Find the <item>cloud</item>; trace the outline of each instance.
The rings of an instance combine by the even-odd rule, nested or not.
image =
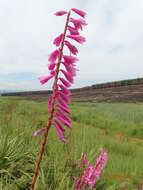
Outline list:
[[[73,0],[69,2],[65,0],[58,1],[58,0],[49,1],[43,0],[40,1],[36,0],[12,0],[14,1],[7,0],[3,1],[0,1],[0,79],[0,88],[28,89],[27,90],[50,88],[50,84],[41,88],[37,77],[48,72],[45,65],[48,63],[48,56],[54,47],[52,44],[53,38],[63,30],[65,18],[57,18],[52,14],[57,10],[73,7],[78,7],[85,10],[87,13],[87,19],[88,25],[83,33],[87,38],[87,42],[80,48],[79,53],[80,62],[77,63],[79,71],[74,87],[78,87],[108,81],[132,78],[141,77],[143,76],[143,56],[142,52],[143,46],[143,0],[100,0],[92,1],[90,0],[84,3],[80,0],[77,1]]]

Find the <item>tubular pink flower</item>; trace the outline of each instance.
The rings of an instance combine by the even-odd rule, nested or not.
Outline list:
[[[62,16],[68,13],[66,12],[68,11],[61,10],[63,11],[58,11],[54,14],[57,16]]]
[[[76,70],[74,66],[72,65],[66,64],[68,63],[63,62],[63,64],[65,67],[67,71],[68,72],[72,73],[73,76],[76,76]]]
[[[64,119],[70,123],[73,121],[63,112],[63,111],[58,109],[57,111],[59,115],[61,115]]]
[[[54,121],[58,126],[61,130],[61,131],[65,132],[65,130],[62,125],[58,122],[59,121],[55,119]]]
[[[71,35],[79,35],[78,29],[74,27],[68,25],[68,29]]]
[[[62,131],[57,122],[55,122],[55,125],[54,125],[56,129],[58,135],[61,141],[65,143],[65,139],[63,135]]]
[[[72,114],[70,110],[68,109],[69,108],[62,105],[59,105],[58,103],[58,107],[62,110],[71,115]]]
[[[37,137],[46,129],[42,128],[34,132],[34,137]]]
[[[86,14],[84,11],[74,8],[70,9],[82,17],[85,18]]]
[[[39,77],[40,82],[42,85],[49,81],[50,79],[54,77],[54,75],[50,75],[48,76],[43,76]]]
[[[67,105],[67,103],[63,101],[60,97],[61,96],[57,96],[56,99],[60,105],[64,106],[64,107],[68,108]]]
[[[87,185],[89,181],[91,176],[92,176],[93,170],[93,166],[91,165],[89,165],[86,171],[85,172],[85,173],[82,179],[82,185],[81,185],[83,190],[84,188],[85,190],[85,188]]]
[[[86,26],[87,24],[85,20],[83,19],[78,19],[70,18],[70,23],[71,21],[74,25],[76,29],[81,29],[82,31],[83,26]]]
[[[58,91],[58,95],[60,95],[61,99],[65,101],[67,103],[71,102],[70,101],[69,96],[68,95],[63,93],[64,92]]]
[[[69,90],[64,86],[62,84],[58,84],[58,85],[64,93],[68,95],[69,97],[70,93],[70,90]]]
[[[64,62],[68,64],[72,64],[78,61],[79,61],[79,59],[73,56],[69,56],[63,55],[64,61]]]
[[[51,62],[55,62],[59,55],[59,50],[54,50],[56,51],[53,51],[50,55],[48,60]]]
[[[54,45],[59,46],[61,43],[64,35],[62,34],[64,33],[61,34],[54,39],[53,43]]]
[[[59,77],[61,78],[59,78],[61,82],[62,82],[65,87],[70,87],[72,85],[70,83],[63,78]]]
[[[82,44],[86,41],[86,38],[82,36],[78,35],[67,35],[67,37],[73,40],[74,40],[79,43]]]
[[[68,73],[62,69],[61,70],[61,71],[69,82],[73,84],[73,78],[72,74]]]
[[[70,129],[72,129],[72,127],[69,122],[64,119],[58,114],[56,112],[56,116],[59,121],[60,121],[66,126]]]
[[[67,46],[70,52],[71,53],[75,55],[77,55],[78,51],[76,47],[69,42],[67,41],[64,42],[66,46]]]

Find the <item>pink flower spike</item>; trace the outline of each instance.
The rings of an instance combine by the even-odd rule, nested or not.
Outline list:
[[[55,119],[54,121],[58,126],[61,130],[62,131],[64,132],[65,130],[61,124]]]
[[[64,119],[58,114],[56,114],[57,119],[60,121],[66,126],[70,129],[72,129],[72,127],[69,122]]]
[[[71,115],[72,114],[68,108],[62,105],[58,105],[59,108],[67,113]]]
[[[40,82],[42,85],[49,81],[50,79],[54,77],[54,75],[48,75],[50,76],[45,76],[39,77]]]
[[[34,132],[34,137],[37,137],[46,129],[42,128]]]
[[[56,44],[54,45],[59,46],[61,44],[63,37],[63,33],[61,34],[57,37],[54,39],[53,44]]]
[[[54,14],[57,16],[62,16],[68,13],[66,12],[68,11],[61,10],[63,11],[58,11]]]
[[[67,46],[70,52],[71,53],[75,55],[77,55],[78,51],[76,47],[69,42],[67,41],[64,42],[66,46]]]
[[[70,92],[70,90],[69,90],[64,86],[62,84],[58,84],[58,85],[64,93],[68,95],[68,97],[71,93]]]
[[[68,25],[68,29],[71,35],[79,35],[78,29]]]
[[[67,56],[63,55],[64,61],[65,63],[69,64],[69,65],[74,63],[78,61],[79,61],[79,59],[73,56]]]
[[[61,78],[59,78],[61,82],[62,82],[65,87],[70,87],[72,85],[70,83],[63,78],[59,77]]]
[[[96,161],[96,165],[95,165],[93,170],[92,175],[89,180],[88,183],[90,187],[90,189],[92,189],[97,180],[100,178],[101,173],[105,166],[107,161],[107,153],[105,152],[104,151],[102,147],[100,150],[100,155],[101,156],[97,157]]]
[[[84,11],[74,8],[72,8],[72,12],[73,11],[82,17],[85,18],[86,14]]]
[[[70,23],[71,21],[74,25],[76,29],[81,29],[82,31],[82,27],[87,25],[86,21],[83,19],[76,19],[70,18]]]
[[[61,141],[65,143],[66,142],[64,137],[62,131],[57,122],[55,122],[55,125],[54,125],[58,134],[59,137]]]
[[[49,70],[53,70],[55,68],[56,64],[55,62],[52,62],[47,65]]]
[[[67,35],[68,38],[72,39],[81,44],[82,44],[86,41],[85,37],[78,35]]]
[[[59,50],[54,50],[56,51],[53,51],[50,55],[48,60],[51,62],[55,62],[58,57],[59,53]]]
[[[73,84],[73,76],[69,73],[68,73],[62,69],[61,70],[61,71],[69,82]]]
[[[58,110],[59,115],[61,115],[64,119],[70,123],[73,121],[61,110]]]

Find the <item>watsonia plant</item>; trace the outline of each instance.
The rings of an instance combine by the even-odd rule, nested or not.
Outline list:
[[[99,157],[96,158],[96,162],[95,165],[91,165],[86,158],[86,155],[84,154],[83,153],[81,161],[78,162],[78,167],[81,169],[80,176],[76,179],[74,189],[77,190],[85,190],[85,188],[89,186],[89,187],[91,190],[93,189],[95,184],[100,177],[101,173],[105,166],[107,161],[107,153],[102,149],[104,148],[100,148],[100,153]]]
[[[60,16],[67,15],[67,17],[64,32],[62,33],[54,39],[53,44],[58,48],[52,52],[49,57],[49,61],[48,68],[50,73],[48,76],[44,76],[40,77],[40,84],[44,84],[51,79],[54,78],[53,87],[53,92],[49,99],[48,103],[48,107],[49,115],[47,124],[45,128],[40,129],[34,133],[34,136],[39,136],[43,131],[44,134],[40,151],[37,161],[33,178],[31,188],[33,190],[35,185],[36,180],[38,175],[39,168],[47,138],[49,130],[53,124],[61,141],[65,143],[66,141],[64,135],[65,130],[64,126],[68,127],[71,131],[72,128],[71,123],[72,121],[69,116],[71,113],[67,105],[70,103],[70,92],[69,87],[73,84],[76,73],[76,67],[75,63],[80,60],[76,56],[79,50],[69,41],[74,41],[80,44],[85,43],[85,37],[81,36],[79,32],[83,29],[83,26],[87,25],[86,21],[84,20],[86,13],[83,11],[73,8],[67,12],[68,11],[59,11],[55,13],[56,16]],[[71,13],[74,13],[78,15],[83,18],[75,19],[71,17]],[[64,52],[64,47],[68,48],[69,53],[67,56]]]

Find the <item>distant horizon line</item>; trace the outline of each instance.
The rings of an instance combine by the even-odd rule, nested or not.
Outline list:
[[[128,79],[120,80],[116,80],[108,82],[97,83],[95,84],[84,86],[83,87],[71,88],[70,90],[82,89],[95,86],[109,84],[123,82],[130,81],[139,80],[143,80],[143,77],[139,77],[137,78]],[[33,89],[29,90],[17,90],[13,89],[9,90],[4,89],[0,89],[0,94],[9,93],[14,93],[29,92],[34,92],[43,91],[47,91],[51,92],[53,91],[49,89],[39,90],[31,90]]]

